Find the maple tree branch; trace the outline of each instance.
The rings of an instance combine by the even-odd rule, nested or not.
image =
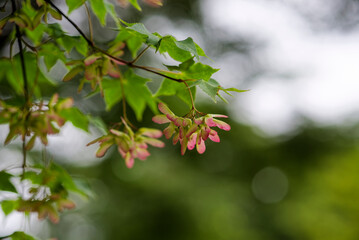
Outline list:
[[[19,52],[21,64],[23,80],[24,84],[24,88],[25,104],[28,105],[29,103],[29,96],[28,83],[26,71],[24,55],[23,50],[22,39],[20,30],[18,25],[15,25],[17,42],[18,42]],[[13,15],[16,11],[16,5],[15,0],[11,0],[12,5],[12,9]]]
[[[25,96],[24,110],[23,110],[25,118],[24,129],[25,127],[25,133],[23,133],[22,140],[22,144],[23,162],[22,166],[23,170],[23,174],[24,176],[27,159],[26,141],[27,127],[27,122],[29,114],[30,102],[29,90],[27,76],[26,71],[25,60],[23,50],[22,39],[20,30],[18,25],[15,25],[17,42],[18,42],[19,52],[21,64],[22,73],[24,85],[24,98]],[[17,9],[15,0],[11,0],[12,6],[12,14],[14,14],[15,13]]]
[[[186,80],[179,79],[171,77],[165,74],[159,72],[154,69],[154,68],[143,66],[131,64],[128,66],[135,68],[141,69],[158,75],[174,81],[179,82],[186,82]]]
[[[53,3],[49,0],[44,0],[49,4],[61,14],[66,20],[70,22],[70,23],[79,33],[87,42],[90,46],[94,47],[94,43],[89,39],[79,27],[77,24],[76,24],[65,14]]]
[[[192,81],[190,80],[179,79],[172,77],[168,76],[150,67],[137,65],[134,64],[135,61],[127,61],[116,57],[112,55],[106,51],[96,46],[84,33],[79,27],[76,23],[75,23],[50,0],[44,0],[49,4],[61,14],[66,20],[70,22],[70,23],[79,33],[87,42],[91,48],[92,47],[95,50],[102,53],[107,56],[116,61],[128,66],[128,67],[141,69],[145,71],[150,72],[155,74],[177,82],[179,82]],[[141,56],[141,52],[140,55],[138,56]]]

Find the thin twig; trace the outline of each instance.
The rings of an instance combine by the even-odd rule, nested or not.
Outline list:
[[[21,37],[21,33],[18,25],[15,25],[16,31],[16,36],[18,44],[20,57],[22,72],[24,84],[24,95],[25,97],[24,110],[25,123],[24,121],[25,132],[23,135],[22,151],[23,153],[23,166],[22,164],[23,170],[23,176],[24,176],[27,158],[26,142],[27,126],[27,122],[29,114],[30,99],[29,92],[27,77],[26,70],[25,62]],[[11,0],[12,4],[12,11],[13,15],[15,13],[17,9],[15,0]]]
[[[145,52],[149,47],[148,45],[133,61],[127,61],[116,57],[112,55],[106,51],[96,46],[92,40],[92,35],[90,40],[75,23],[65,14],[54,4],[49,0],[44,0],[48,3],[61,14],[64,18],[68,20],[79,33],[87,42],[93,49],[104,54],[113,60],[128,66],[129,67],[141,69],[145,71],[150,72],[155,74],[177,82],[183,82],[186,86],[189,92],[189,93],[191,100],[192,106],[192,110],[194,110],[199,113],[200,113],[195,107],[192,93],[186,81],[194,81],[194,79],[179,79],[169,76],[160,72],[163,70],[150,67],[137,65],[134,64]],[[124,91],[122,82],[121,80],[122,90],[123,91]],[[127,118],[125,114],[124,114],[125,117],[127,121]],[[86,7],[87,11],[88,11],[87,5]],[[90,34],[93,34],[91,32],[90,30]],[[122,102],[125,104],[125,101]]]
[[[89,40],[86,36],[78,26],[65,14],[53,3],[49,0],[44,0],[48,3],[62,15],[65,19],[71,23],[80,34],[88,43],[90,46],[94,46],[90,39]],[[11,0],[13,1],[15,0]]]
[[[186,86],[190,96],[192,106],[192,110],[198,111],[197,110],[195,107],[193,96],[189,86],[187,83],[188,82],[183,82]]]
[[[6,236],[0,237],[0,240],[3,240],[4,238],[4,240],[11,237],[11,235]]]
[[[29,48],[36,53],[37,53],[37,51],[36,47],[32,46],[28,43],[22,38],[21,37],[21,41]]]
[[[77,25],[63,12],[53,3],[49,0],[44,0],[48,3],[62,15],[65,19],[69,21],[71,25],[72,25],[94,50],[95,50],[102,53],[107,56],[116,61],[126,65],[129,67],[141,69],[145,71],[150,72],[174,81],[181,82],[190,81],[192,80],[187,80],[174,78],[166,75],[150,68],[151,67],[139,66],[134,64],[130,61],[128,61],[118,58],[114,56],[102,49],[96,46],[95,45],[83,32],[79,27],[78,25]]]
[[[114,60],[129,66],[130,64],[131,66],[131,63],[125,60],[118,58],[114,56],[102,49],[97,47],[98,46],[92,46],[93,49],[100,52]]]
[[[129,120],[127,116],[126,103],[126,97],[124,88],[124,84],[123,81],[124,81],[122,73],[121,73],[119,68],[117,67],[119,66],[116,66],[118,71],[120,75],[119,79],[120,79],[121,92],[122,98],[122,107],[124,120],[129,124],[132,128],[137,129],[136,126],[133,125]]]
[[[25,61],[24,56],[20,30],[17,24],[16,27],[16,35],[18,43],[20,57],[22,72],[24,84],[24,89],[25,103],[28,107],[29,101],[29,97],[28,84],[26,72]],[[12,0],[13,6],[13,12],[17,11],[16,10],[15,0]]]
[[[2,4],[4,5],[0,7],[2,9],[4,9],[8,2],[8,0],[6,0],[4,4]]]
[[[150,67],[143,66],[137,65],[128,65],[131,67],[141,69],[155,74],[166,78],[177,82],[186,82],[187,80],[180,79],[174,78],[159,72]]]
[[[15,42],[15,39],[11,41],[10,43],[9,56],[11,60],[13,57],[13,46]]]

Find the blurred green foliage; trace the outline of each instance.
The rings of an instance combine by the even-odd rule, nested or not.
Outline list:
[[[61,236],[65,239],[199,239],[227,240],[232,239],[357,239],[359,235],[357,226],[359,215],[358,154],[358,128],[334,127],[323,128],[313,126],[309,123],[295,134],[282,138],[269,138],[258,136],[251,127],[231,122],[232,129],[230,133],[222,134],[220,143],[212,143],[202,156],[191,151],[183,157],[178,154],[179,146],[172,146],[169,142],[165,152],[156,151],[144,162],[138,162],[135,168],[128,171],[117,152],[97,166],[86,168],[73,168],[70,172],[90,177],[96,195],[94,199],[80,208],[77,212],[69,213],[58,226],[53,227],[54,235]],[[289,184],[287,193],[282,200],[272,203],[265,203],[255,197],[252,189],[253,179],[258,172],[269,166],[277,168],[287,177]],[[93,233],[81,235],[78,231],[79,226]],[[212,106],[206,106],[213,112],[220,111]],[[276,186],[270,186],[275,192]],[[150,119],[150,115],[143,118]]]
[[[269,138],[258,135],[252,126],[247,126],[231,121],[232,132],[221,134],[221,143],[209,143],[207,150],[203,155],[198,155],[195,151],[189,152],[184,156],[179,156],[179,146],[172,146],[168,141],[165,151],[156,151],[144,162],[136,162],[136,167],[130,170],[126,168],[119,154],[114,151],[110,157],[96,166],[88,167],[66,166],[71,174],[85,176],[89,178],[95,196],[89,202],[78,201],[78,209],[66,214],[58,225],[51,225],[51,235],[68,240],[88,240],[115,239],[138,240],[146,239],[167,240],[228,240],[245,239],[254,240],[271,239],[352,240],[359,239],[359,163],[359,127],[336,126],[330,127],[319,127],[308,122],[290,136]],[[272,203],[264,203],[253,194],[252,183],[257,173],[268,166],[277,168],[285,175],[289,183],[286,195],[280,201]],[[168,2],[163,9],[144,9],[145,14],[165,14],[174,20],[191,18],[197,24],[201,24],[200,15],[196,7],[197,1],[182,0]],[[116,104],[118,111],[102,112],[102,116],[108,123],[117,118],[121,107]],[[224,105],[202,105],[201,110],[205,112],[218,112],[223,113]],[[88,107],[88,111],[97,111],[102,103],[96,96],[87,100],[92,107]],[[60,92],[67,96],[77,96],[72,86],[59,85]],[[143,125],[150,125],[151,113],[146,108]],[[127,17],[138,22],[139,14],[129,9]],[[0,92],[4,94],[9,87],[0,85]],[[136,122],[135,115],[130,115],[131,120]],[[171,99],[173,105],[178,105],[175,100]],[[174,110],[183,111],[180,106]],[[230,48],[225,51],[234,51]]]

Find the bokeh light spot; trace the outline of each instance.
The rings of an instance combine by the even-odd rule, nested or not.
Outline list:
[[[257,172],[253,179],[252,184],[252,190],[255,197],[260,201],[264,203],[276,203],[281,201],[286,195],[288,191],[288,180],[286,176],[282,171],[277,168],[271,167],[267,167]]]

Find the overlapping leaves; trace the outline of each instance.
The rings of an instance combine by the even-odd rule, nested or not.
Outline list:
[[[217,127],[229,131],[229,125],[215,118],[227,116],[200,113],[195,107],[194,102],[198,86],[216,102],[216,96],[226,101],[220,94],[221,90],[230,95],[231,91],[242,92],[234,88],[224,88],[211,76],[218,70],[199,61],[206,56],[204,52],[192,38],[177,40],[174,36],[152,33],[141,23],[126,23],[117,17],[113,3],[106,0],[66,0],[68,14],[81,7],[88,8],[97,18],[101,25],[105,26],[109,15],[115,21],[118,34],[114,42],[108,47],[100,48],[98,43],[79,30],[79,36],[71,36],[63,30],[58,23],[49,24],[48,20],[59,21],[66,15],[49,0],[41,0],[31,1],[27,0],[10,15],[0,20],[0,32],[8,24],[15,24],[20,31],[15,38],[14,30],[10,37],[12,47],[16,39],[25,45],[23,57],[20,53],[13,57],[0,59],[0,80],[10,87],[10,101],[0,100],[0,124],[5,123],[9,124],[9,133],[5,141],[6,144],[16,137],[21,136],[26,145],[24,151],[32,149],[37,138],[46,146],[48,134],[57,134],[66,121],[72,122],[75,126],[84,130],[88,130],[88,119],[79,109],[72,107],[73,99],[60,99],[56,93],[48,103],[40,99],[54,89],[54,82],[47,77],[49,73],[59,60],[68,65],[69,70],[62,79],[66,82],[80,76],[80,91],[86,82],[91,85],[93,93],[101,92],[108,111],[121,101],[131,107],[137,119],[141,120],[146,107],[157,113],[156,106],[161,96],[177,96],[192,108],[184,117],[178,117],[160,103],[160,111],[164,114],[155,116],[154,120],[159,123],[170,123],[164,132],[167,138],[174,136],[174,142],[180,141],[183,155],[185,150],[196,148],[199,153],[203,153],[205,149],[204,141],[208,139],[219,142],[218,133],[210,127]],[[18,194],[12,179],[20,178],[5,171],[0,172],[0,191],[14,192],[18,195],[17,199],[1,201],[1,206],[6,216],[14,211],[29,213],[33,212],[38,214],[39,218],[48,218],[53,222],[59,222],[59,211],[74,208],[74,203],[69,198],[70,191],[83,194],[66,171],[53,163],[46,167],[23,168],[24,174],[20,182],[30,182],[31,187],[26,190],[30,197]],[[101,158],[111,146],[115,145],[128,167],[132,167],[136,158],[144,160],[149,156],[148,145],[163,148],[164,144],[158,139],[162,134],[160,130],[133,127],[128,120],[125,112],[120,123],[106,131],[103,136],[90,143],[100,143],[96,155]],[[175,66],[164,65],[167,70],[146,66],[136,65],[137,61],[148,48],[157,53],[169,57],[179,63]],[[133,69],[151,72],[163,77],[162,83],[154,95],[146,84],[151,80],[143,77]],[[138,0],[120,0],[116,2],[124,5],[128,3],[137,9],[142,10]],[[9,237],[13,239],[34,239],[20,232],[16,232]],[[154,6],[162,6],[162,0],[142,0],[148,4]],[[119,59],[126,56],[126,51],[130,52],[133,60]],[[27,74],[27,85],[22,78],[22,73]]]
[[[1,180],[5,180],[6,185],[0,185],[0,191],[10,191],[17,194],[17,199],[12,199],[4,200],[0,202],[3,212],[7,215],[15,211],[29,213],[37,213],[39,219],[49,218],[53,223],[57,223],[59,220],[59,213],[67,209],[71,209],[75,207],[75,203],[69,199],[70,191],[81,195],[87,197],[86,193],[80,186],[76,185],[71,176],[62,168],[58,165],[52,163],[46,167],[35,167],[30,170],[25,172],[21,179],[21,183],[28,181],[31,185],[27,184],[26,193],[18,193],[10,180],[12,178],[19,178],[19,176],[10,174],[10,173],[3,171],[0,172],[0,176]]]
[[[20,135],[24,140],[26,136],[31,136],[30,140],[27,142],[26,149],[29,150],[33,148],[36,138],[39,138],[44,145],[48,144],[47,135],[55,134],[59,132],[59,127],[63,126],[66,121],[71,121],[75,126],[87,131],[88,125],[88,119],[77,109],[72,106],[74,101],[70,98],[64,99],[60,99],[56,93],[46,105],[41,102],[32,106],[29,111],[17,106],[7,104],[3,101],[0,101],[0,123],[9,123],[9,132],[5,140],[5,144],[11,143],[9,142]]]
[[[116,103],[120,102],[123,98],[122,93],[125,92],[125,98],[126,100],[133,110],[138,120],[141,120],[144,111],[147,105],[155,113],[157,112],[156,105],[156,99],[152,95],[146,84],[150,80],[139,76],[135,74],[132,70],[128,70],[124,75],[122,80],[116,79],[118,80],[110,79],[105,79],[103,83],[104,95],[104,99],[108,110],[112,108]],[[121,80],[123,82],[121,85]]]

